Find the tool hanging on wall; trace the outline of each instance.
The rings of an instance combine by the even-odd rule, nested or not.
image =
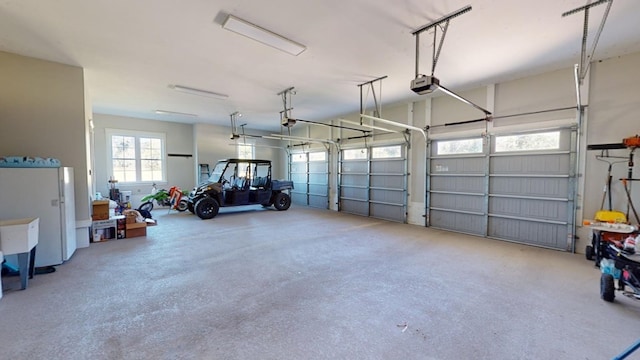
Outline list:
[[[640,220],[633,204],[631,194],[631,182],[636,181],[640,181],[640,179],[633,179],[634,155],[635,150],[640,147],[640,135],[636,135],[634,136],[625,138],[619,143],[599,144],[587,145],[587,150],[598,150],[605,151],[617,149],[629,149],[629,154],[626,161],[628,165],[627,177],[619,180],[622,181],[627,197],[627,210],[626,215],[628,220],[630,211],[632,209],[639,224]]]
[[[596,156],[596,160],[604,162],[608,164],[607,175],[605,179],[605,185],[603,189],[603,195],[601,203],[600,209],[604,209],[605,201],[607,199],[608,209],[610,212],[612,209],[612,195],[611,191],[612,179],[612,173],[613,165],[620,163],[627,163],[627,157],[617,156],[610,156],[608,150],[602,150],[601,154]]]

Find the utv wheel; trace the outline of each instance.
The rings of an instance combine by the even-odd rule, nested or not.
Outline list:
[[[138,210],[142,210],[150,212],[152,211],[154,206],[152,202],[151,201],[147,201],[139,206]]]
[[[291,199],[288,194],[284,193],[277,193],[274,199],[274,205],[277,210],[282,211],[286,210],[290,207],[291,203]]]
[[[600,294],[602,299],[608,302],[613,302],[615,297],[615,292],[614,279],[612,275],[603,273],[601,276],[600,287]]]
[[[587,245],[585,249],[585,256],[587,260],[593,260],[594,258],[594,249],[591,245]]]
[[[183,212],[187,210],[188,206],[188,201],[185,199],[181,199],[177,205],[175,209],[181,212]]]
[[[219,206],[218,202],[214,199],[209,197],[205,197],[196,202],[194,209],[197,216],[204,220],[213,218],[217,215],[219,210]]]
[[[195,213],[194,204],[192,202],[188,202],[187,207],[188,210],[193,214]]]

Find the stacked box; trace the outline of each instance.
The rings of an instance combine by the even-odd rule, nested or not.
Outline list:
[[[96,221],[101,220],[108,220],[109,218],[109,200],[97,200],[92,202],[92,220]]]
[[[117,223],[117,219],[110,219],[106,220],[92,221],[92,242],[98,242],[105,241],[116,238]]]
[[[146,228],[147,224],[145,223],[127,223],[126,226],[126,238],[138,237],[142,236],[146,236]]]
[[[136,219],[137,217],[135,213],[132,213],[130,212],[125,214],[126,220],[126,224],[131,224],[136,222]]]
[[[92,242],[100,242],[115,239],[120,239],[125,238],[125,217],[121,215],[112,217],[107,220],[92,221]]]

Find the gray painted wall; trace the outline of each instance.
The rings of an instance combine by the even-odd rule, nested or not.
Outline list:
[[[88,178],[89,174],[87,145],[88,121],[85,110],[84,75],[82,68],[21,56],[0,51],[0,77],[4,86],[0,87],[0,156],[14,156],[51,157],[59,159],[63,166],[74,167],[76,220],[90,220]]]

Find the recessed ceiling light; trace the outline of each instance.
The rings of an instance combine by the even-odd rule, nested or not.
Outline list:
[[[290,54],[296,56],[306,50],[306,46],[293,41],[275,33],[258,26],[229,14],[222,26],[223,28],[244,36]]]
[[[211,91],[194,88],[180,85],[169,85],[169,87],[177,91],[190,94],[195,95],[210,97],[221,99],[226,99],[230,96],[228,95]]]
[[[176,115],[194,117],[198,117],[198,115],[196,114],[179,112],[166,110],[161,110],[158,109],[153,111],[157,114],[164,115]]]

